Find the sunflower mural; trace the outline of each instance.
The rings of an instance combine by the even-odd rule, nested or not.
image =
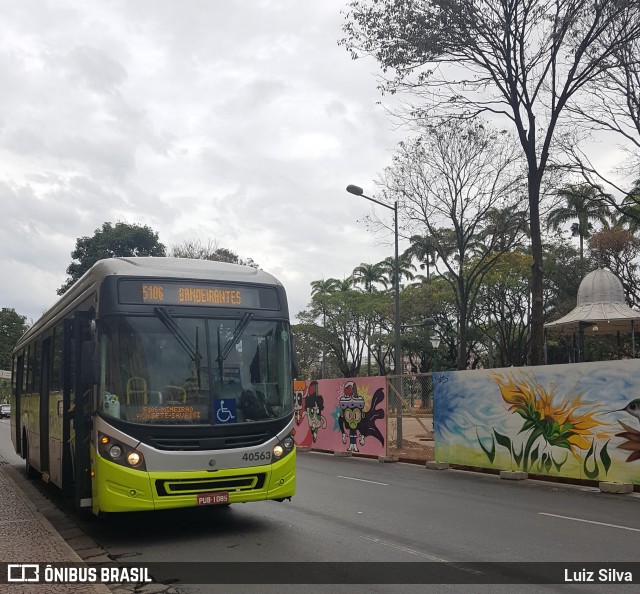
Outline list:
[[[434,425],[436,460],[460,465],[508,470],[520,470],[533,474],[544,474],[573,478],[640,483],[640,359],[520,368],[443,372],[439,382],[434,384]]]
[[[537,381],[533,373],[517,378],[494,373],[492,376],[510,413],[519,415],[522,419],[522,425],[518,433],[521,439],[512,439],[494,429],[490,448],[486,448],[478,438],[481,447],[492,463],[495,456],[496,443],[509,451],[518,468],[526,472],[548,473],[554,466],[559,472],[570,454],[583,463],[583,473],[590,478],[596,478],[602,469],[606,475],[611,464],[611,459],[608,453],[609,433],[601,429],[610,426],[598,418],[598,414],[604,412],[598,404],[584,401],[581,393],[558,394],[556,386],[547,389]],[[596,442],[604,439],[608,440],[598,449]]]

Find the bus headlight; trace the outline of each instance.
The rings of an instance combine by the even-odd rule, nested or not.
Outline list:
[[[281,442],[274,446],[273,451],[273,460],[278,460],[282,458],[295,449],[295,443],[291,435],[287,435]]]
[[[142,453],[136,450],[131,446],[125,444],[103,433],[99,433],[98,438],[98,452],[100,456],[116,464],[130,468],[134,468],[137,470],[146,470],[145,462]]]
[[[143,460],[142,454],[136,451],[131,451],[127,457],[127,460],[131,466],[138,466]]]

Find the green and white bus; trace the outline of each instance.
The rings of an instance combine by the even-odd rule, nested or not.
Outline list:
[[[95,513],[152,510],[291,498],[295,491],[295,447],[293,438],[292,345],[285,289],[273,276],[253,268],[203,260],[135,257],[99,260],[22,336],[13,353],[11,435],[16,450],[25,460],[26,472],[56,485],[81,508],[90,508]]]

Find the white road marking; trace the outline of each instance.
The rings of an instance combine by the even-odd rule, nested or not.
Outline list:
[[[429,561],[446,563],[463,571],[475,574],[482,574],[483,572],[470,568],[460,566],[460,565],[446,560],[442,558],[407,547],[390,542],[382,539],[364,536],[361,535],[361,538],[368,540],[372,542],[393,548],[410,554],[428,559]]]
[[[626,530],[640,532],[640,529],[631,527],[623,526],[600,522],[583,519],[553,514],[543,512],[539,512],[539,515],[543,515],[548,516],[580,522],[587,523]]]
[[[385,486],[389,485],[386,483],[379,482],[362,479],[352,477],[337,475],[337,478],[340,478],[348,480],[352,480],[356,481],[363,482]]]
[[[368,540],[375,543],[379,544],[417,556],[423,557],[428,559],[431,561],[446,562],[446,560],[420,551],[396,544],[382,539],[371,537],[361,535],[361,538]]]

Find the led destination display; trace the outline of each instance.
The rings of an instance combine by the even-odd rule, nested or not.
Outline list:
[[[119,302],[125,304],[176,305],[188,305],[277,310],[278,306],[277,292],[272,288],[237,286],[205,283],[143,280],[121,280],[118,286]]]

